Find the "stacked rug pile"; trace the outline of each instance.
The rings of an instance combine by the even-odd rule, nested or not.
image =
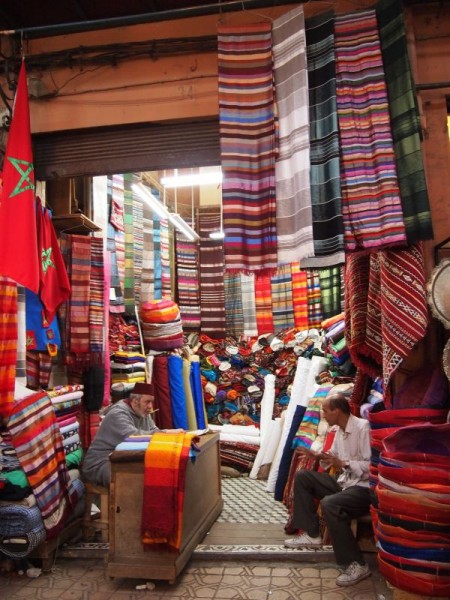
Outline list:
[[[183,328],[179,308],[176,303],[168,299],[164,299],[159,301],[150,301],[142,303],[140,307],[140,316],[144,341],[146,348],[156,351],[166,351],[175,349],[183,346]]]

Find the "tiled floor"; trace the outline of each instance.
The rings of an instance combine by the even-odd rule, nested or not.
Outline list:
[[[252,600],[390,600],[392,596],[383,578],[379,575],[374,554],[366,554],[372,570],[372,577],[350,588],[338,588],[335,583],[338,572],[334,564],[331,547],[313,551],[301,551],[288,549],[283,546],[286,508],[265,491],[265,482],[240,478],[222,480],[222,492],[224,499],[224,509],[218,520],[196,550],[190,562],[173,586],[163,581],[153,581],[154,589],[137,589],[137,585],[146,587],[147,582],[142,580],[110,578],[106,575],[104,560],[97,558],[108,551],[105,544],[71,544],[58,550],[52,571],[34,579],[23,576],[0,577],[0,600],[34,599],[41,600],[120,600],[205,599],[224,600],[229,599]]]
[[[392,598],[383,580],[375,569],[371,577],[349,588],[338,588],[335,583],[338,572],[332,564],[303,565],[298,563],[272,564],[264,562],[250,563],[223,562],[209,563],[191,561],[174,585],[156,581],[154,589],[135,589],[139,586],[145,586],[146,581],[126,579],[111,579],[106,576],[103,560],[58,559],[52,573],[43,575],[35,579],[29,579],[25,576],[0,577],[0,598],[7,600],[51,600],[160,600],[179,599],[198,600],[203,599],[226,600],[234,599],[249,600],[386,600]],[[368,559],[373,564],[373,556]]]

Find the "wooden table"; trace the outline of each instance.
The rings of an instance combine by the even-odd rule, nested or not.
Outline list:
[[[144,451],[114,451],[111,456],[112,475],[110,490],[109,525],[109,551],[107,559],[107,574],[111,577],[117,577],[167,580],[173,582],[189,560],[192,553],[220,514],[222,507],[219,441],[219,433],[202,435],[199,442],[200,452],[193,464],[190,460],[187,465],[183,513],[182,538],[180,552],[144,549],[141,539],[141,523],[144,470]]]

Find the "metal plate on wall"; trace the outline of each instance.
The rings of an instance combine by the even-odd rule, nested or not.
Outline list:
[[[431,274],[427,287],[428,297],[428,302],[431,308],[433,316],[437,318],[447,329],[450,329],[450,259],[444,259],[435,268]]]

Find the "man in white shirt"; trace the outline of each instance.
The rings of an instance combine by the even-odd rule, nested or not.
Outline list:
[[[324,417],[330,426],[338,426],[330,452],[317,454],[307,449],[302,449],[303,454],[317,458],[324,469],[332,469],[339,473],[337,479],[327,472],[300,470],[296,473],[294,485],[294,509],[291,527],[303,531],[299,535],[285,541],[285,546],[293,548],[314,548],[322,545],[316,508],[315,499],[320,499],[322,513],[328,527],[337,564],[345,567],[344,572],[339,575],[335,583],[340,586],[350,586],[371,575],[351,528],[351,520],[369,513],[370,505],[369,478],[369,464],[371,455],[370,440],[370,427],[368,421],[352,416],[347,398],[342,394],[333,394],[324,400],[322,407]]]

